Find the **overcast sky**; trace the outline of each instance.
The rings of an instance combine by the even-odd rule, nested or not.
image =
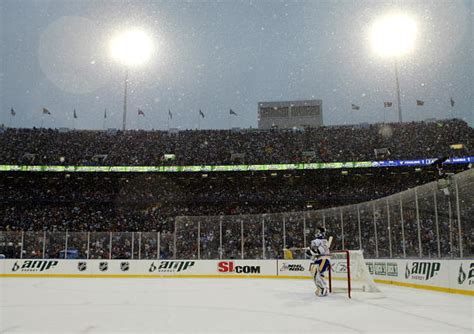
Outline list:
[[[323,99],[324,123],[329,124],[396,121],[396,108],[383,108],[383,101],[396,101],[393,61],[376,56],[371,49],[368,37],[370,25],[377,17],[394,11],[407,13],[417,19],[418,37],[416,50],[400,60],[400,80],[404,120],[447,118],[452,114],[474,125],[473,73],[474,69],[473,0],[443,1],[220,1],[93,1],[1,0],[0,5],[0,123],[17,127],[47,126],[52,127],[73,127],[73,108],[78,116],[74,123],[75,128],[120,128],[122,117],[124,68],[110,60],[107,47],[113,33],[132,27],[138,27],[150,33],[159,49],[149,64],[130,70],[129,128],[166,129],[169,109],[173,112],[170,127],[197,128],[200,108],[205,115],[201,128],[228,128],[230,107],[239,115],[231,119],[233,127],[257,127],[257,102],[263,101]],[[51,110],[52,116],[42,116],[43,106]],[[357,112],[351,110],[351,103],[361,106]],[[416,99],[425,101],[424,107],[416,106]],[[145,117],[136,115],[138,107],[145,112]],[[14,118],[9,115],[12,106],[17,114]],[[107,108],[107,118],[104,125],[103,110]],[[455,102],[454,108],[449,107],[451,96]]]

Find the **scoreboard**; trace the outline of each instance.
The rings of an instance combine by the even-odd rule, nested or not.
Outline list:
[[[268,129],[275,128],[286,129],[297,128],[318,127],[323,125],[322,100],[305,100],[301,101],[290,101],[268,102],[258,102],[258,125],[259,129]]]

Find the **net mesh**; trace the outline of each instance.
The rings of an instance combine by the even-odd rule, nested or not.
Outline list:
[[[333,251],[330,256],[331,260],[331,282],[333,292],[343,292],[349,290],[348,277],[350,277],[350,287],[351,291],[376,292],[380,292],[380,289],[376,285],[366,266],[362,251],[358,250],[350,251]],[[347,269],[348,257],[349,255],[350,271],[349,276]]]

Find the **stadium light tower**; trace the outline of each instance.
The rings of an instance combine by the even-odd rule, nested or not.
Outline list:
[[[375,52],[381,56],[391,58],[394,60],[396,86],[397,92],[398,121],[402,123],[402,115],[399,80],[398,69],[398,62],[401,57],[412,51],[415,45],[417,30],[416,22],[411,18],[403,14],[395,14],[382,17],[373,24],[371,31],[371,37],[372,47]]]
[[[122,131],[126,130],[127,98],[128,74],[130,68],[142,65],[149,61],[153,52],[153,43],[151,38],[142,30],[135,29],[120,33],[111,40],[110,45],[110,53],[112,58],[125,67],[124,96]]]

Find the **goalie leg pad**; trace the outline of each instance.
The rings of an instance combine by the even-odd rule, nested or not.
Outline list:
[[[315,269],[316,269],[313,275],[313,279],[315,283],[316,287],[322,290],[327,289],[327,284],[324,279],[319,268],[321,267],[317,265],[314,265]]]

